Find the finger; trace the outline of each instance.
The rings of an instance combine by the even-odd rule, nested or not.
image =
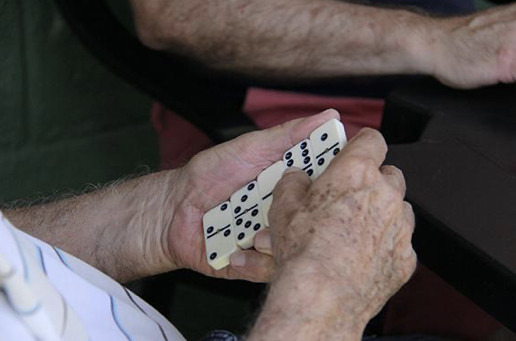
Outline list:
[[[285,151],[310,135],[311,132],[329,120],[334,118],[340,120],[340,114],[334,109],[328,109],[318,114],[307,117],[303,119],[299,119],[287,122],[281,125],[271,128],[269,132],[271,139],[275,143],[276,147],[280,152],[282,156]]]
[[[364,128],[359,131],[355,137],[348,142],[341,153],[339,153],[336,159],[345,159],[340,162],[345,162],[345,160],[351,158],[372,159],[379,169],[385,158],[387,151],[387,145],[382,135],[376,130],[369,128]]]
[[[398,229],[394,242],[396,267],[402,281],[402,284],[408,281],[416,269],[417,257],[412,245],[412,240],[415,224],[415,217],[411,205],[404,201],[402,211],[398,218],[396,225]]]
[[[357,188],[370,185],[376,181],[379,175],[379,167],[384,160],[387,151],[387,147],[381,134],[373,129],[365,128],[360,131],[344,148],[333,160],[324,173],[319,177],[317,186],[322,186],[331,187],[337,190],[342,190],[346,191],[353,188]]]
[[[276,185],[273,191],[273,201],[271,207],[270,216],[273,220],[277,216],[288,217],[290,212],[299,208],[299,204],[304,200],[311,185],[311,180],[305,172],[298,168],[294,167],[291,167],[286,169],[282,177]]]
[[[263,229],[257,233],[254,238],[254,248],[259,252],[271,255],[273,254],[272,245],[272,241],[271,234],[269,229]]]
[[[405,179],[401,170],[394,166],[387,165],[389,166],[383,166],[379,169],[387,183],[404,197],[406,190],[406,186]]]
[[[397,292],[406,282],[408,282],[416,270],[417,268],[417,255],[411,245],[406,251],[407,255],[403,258],[399,258],[394,259],[395,264],[394,266],[396,274],[398,275],[392,278],[398,278],[399,280],[393,293]]]
[[[242,250],[231,255],[230,262],[231,269],[237,274],[239,278],[255,282],[269,282],[273,276],[274,270],[274,261],[272,256],[252,250]]]
[[[276,161],[282,158],[284,152],[302,140],[308,137],[312,131],[326,122],[333,118],[340,119],[339,113],[333,109],[329,109],[316,115],[290,121],[284,123],[268,129],[251,133],[242,137],[243,140],[248,139],[242,145],[248,150],[259,151],[259,159],[267,163],[261,166],[265,167],[273,161]]]
[[[412,207],[408,202],[404,201],[403,206],[402,213],[399,218],[399,230],[396,239],[396,244],[402,252],[400,256],[405,259],[411,257],[413,253],[412,244],[412,238],[415,227],[415,216]]]

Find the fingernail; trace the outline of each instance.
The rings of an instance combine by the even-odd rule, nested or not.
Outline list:
[[[230,262],[232,266],[241,267],[245,266],[246,260],[246,256],[245,254],[241,252],[238,252],[231,255]]]
[[[322,112],[322,114],[325,113],[336,113],[340,115],[338,111],[339,110],[337,110],[333,108],[329,108]]]
[[[259,250],[270,250],[272,249],[272,245],[270,235],[257,234],[255,238],[255,248]]]
[[[284,175],[285,174],[301,171],[301,169],[296,167],[289,167],[284,171]]]

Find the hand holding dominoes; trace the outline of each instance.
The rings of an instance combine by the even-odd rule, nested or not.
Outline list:
[[[255,199],[256,188],[250,187],[250,192],[245,201],[234,207],[222,205],[227,202],[231,204],[231,196],[245,186],[247,192],[247,188],[254,180],[262,185],[257,185],[260,201],[265,205],[270,204],[271,197],[266,195],[275,187],[271,183],[268,191],[266,183],[276,181],[264,173],[260,176],[261,172],[278,161],[282,161],[285,152],[298,142],[309,137],[314,130],[329,120],[339,118],[339,114],[334,110],[328,110],[319,114],[301,119],[293,120],[272,128],[245,134],[235,139],[206,150],[198,154],[174,174],[178,174],[173,181],[176,201],[172,219],[168,224],[167,231],[159,234],[167,237],[163,246],[167,255],[167,261],[173,264],[166,269],[187,268],[211,276],[232,279],[241,279],[258,282],[269,281],[274,271],[274,261],[271,255],[269,229],[264,229],[259,219],[267,219],[253,212],[252,205],[248,205]],[[216,270],[208,264],[203,227],[203,217],[207,212],[216,207],[227,214],[234,215],[234,208],[240,206],[239,217],[243,219],[239,227],[246,231],[260,229],[254,239],[255,243],[254,248],[244,249],[236,247],[229,266]],[[218,238],[229,233],[233,238],[241,234],[234,228],[230,232],[224,230],[212,238]],[[224,215],[217,222],[217,229],[224,229]],[[248,233],[238,243],[245,244]],[[235,244],[229,243],[226,247],[233,249]],[[242,198],[232,197],[239,202]],[[215,232],[215,227],[210,232]]]
[[[282,160],[276,162],[261,172],[256,179],[249,182],[232,194],[229,199],[221,203],[207,212],[203,217],[203,227],[205,239],[207,262],[216,270],[229,266],[231,255],[241,249],[248,249],[252,247],[256,233],[269,226],[268,214],[272,201],[272,193],[276,183],[280,180],[285,169],[295,167],[302,169],[311,179],[315,179],[325,171],[331,161],[344,146],[346,142],[346,137],[343,125],[336,118],[332,118],[316,128],[309,136],[284,152]]]
[[[267,340],[281,334],[296,340],[330,339],[335,340],[360,340],[367,322],[378,312],[385,303],[410,277],[416,267],[416,257],[411,244],[411,238],[414,226],[414,216],[410,206],[403,199],[405,192],[405,182],[401,171],[391,166],[382,166],[387,149],[385,142],[380,133],[371,129],[362,129],[333,160],[326,170],[314,182],[301,170],[285,173],[273,191],[274,201],[269,214],[274,258],[277,268],[261,313],[247,339],[252,340]]]

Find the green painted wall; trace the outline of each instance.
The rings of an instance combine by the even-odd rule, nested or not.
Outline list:
[[[0,203],[22,197],[65,191],[70,188],[77,189],[88,183],[103,183],[135,171],[138,166],[145,165],[155,168],[157,161],[156,140],[149,123],[150,100],[114,76],[86,51],[70,31],[58,12],[52,0],[0,0]]]

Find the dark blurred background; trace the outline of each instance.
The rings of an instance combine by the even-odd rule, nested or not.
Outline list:
[[[55,6],[52,0],[0,0],[0,202],[79,189],[87,183],[103,183],[137,171],[143,164],[155,169],[157,162],[157,151],[155,137],[149,123],[149,111],[151,100],[117,78],[87,52],[69,30]],[[112,3],[121,9],[117,12],[130,20],[130,14],[124,0]]]

